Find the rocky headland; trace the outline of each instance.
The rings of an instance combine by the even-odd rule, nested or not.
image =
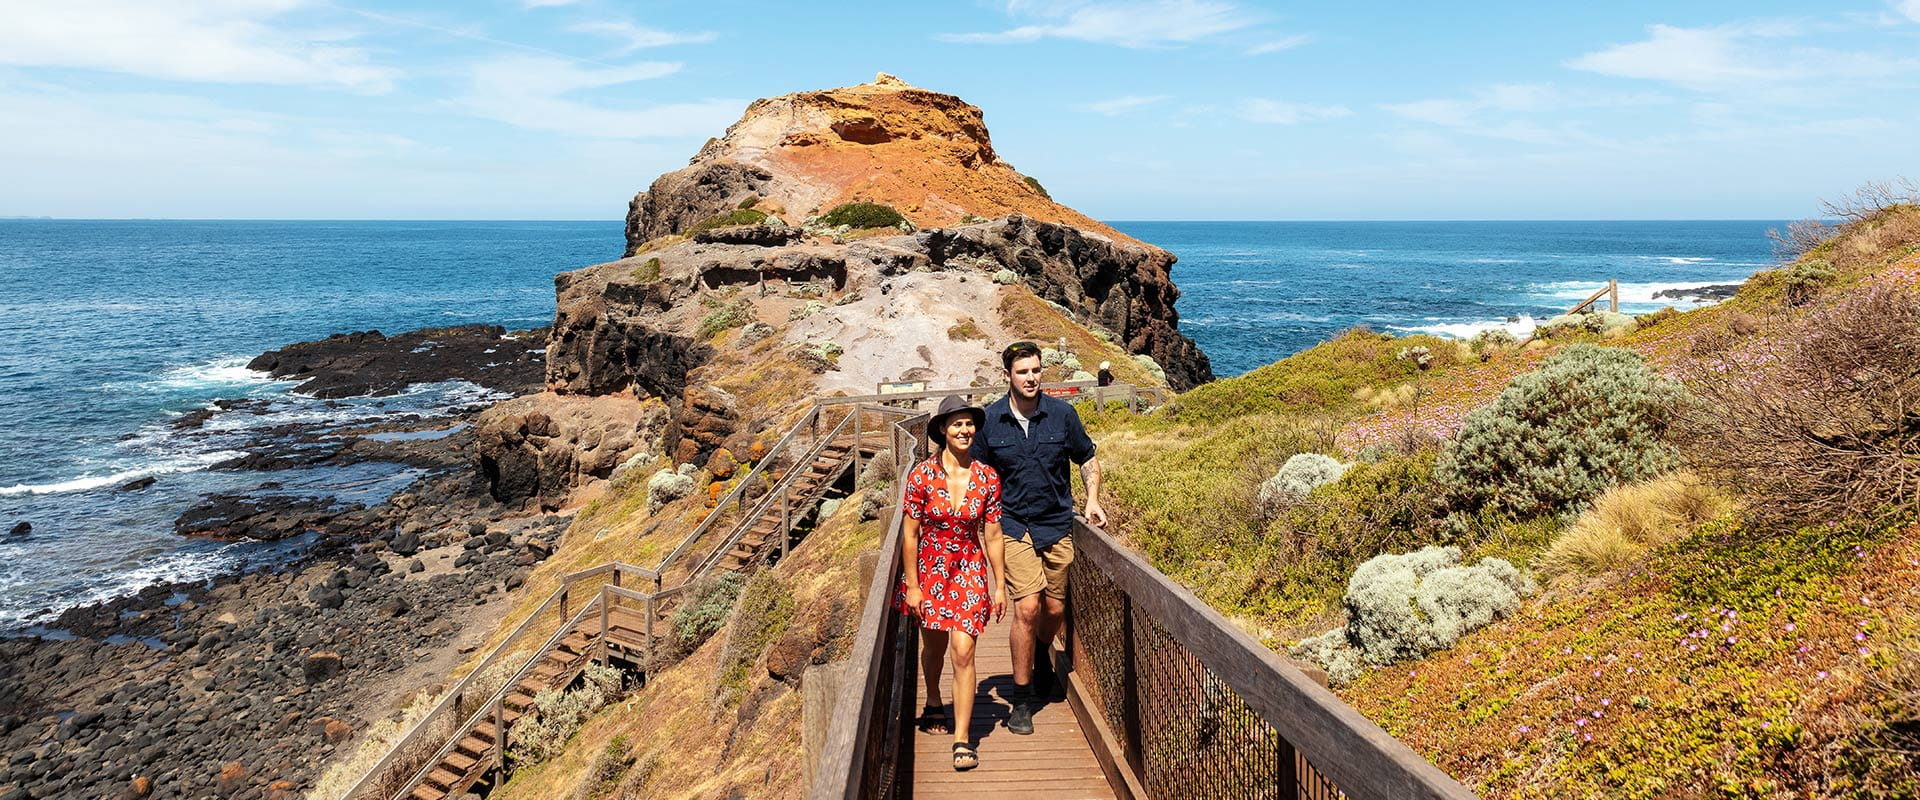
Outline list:
[[[1172,254],[1132,239],[1061,204],[994,153],[979,108],[883,75],[870,84],[763,99],[681,170],[661,176],[628,209],[626,258],[557,275],[557,311],[550,331],[514,332],[488,327],[341,334],[264,353],[251,366],[301,383],[298,392],[329,403],[379,403],[430,383],[464,380],[475,390],[441,414],[393,415],[357,424],[296,419],[262,427],[222,469],[263,473],[256,490],[207,497],[175,522],[182,535],[301,542],[299,560],[208,584],[156,586],[126,599],[65,612],[44,637],[0,639],[0,797],[298,797],[315,791],[322,770],[411,698],[432,696],[506,618],[525,586],[551,586],[557,573],[683,535],[713,498],[821,394],[869,394],[883,381],[990,386],[1002,381],[998,350],[1021,338],[1046,344],[1049,380],[1088,380],[1101,360],[1124,382],[1186,389],[1213,379],[1209,360],[1178,328]],[[831,652],[856,600],[852,575],[811,588],[793,630],[817,632],[771,679],[749,670],[745,694],[767,700],[766,731],[798,725],[791,689]],[[405,466],[404,489],[354,501],[289,489],[275,474],[372,464]],[[175,421],[177,437],[231,435],[223,420],[275,414],[272,400],[234,399]],[[792,781],[797,757],[772,766],[742,761],[723,725],[704,735],[727,738],[719,762],[697,767]],[[643,476],[661,468],[692,478],[708,490],[651,503]],[[823,507],[819,524],[850,548],[871,522],[850,502],[838,517]],[[800,555],[851,572],[846,557]],[[593,523],[585,538],[571,530],[577,514]]]

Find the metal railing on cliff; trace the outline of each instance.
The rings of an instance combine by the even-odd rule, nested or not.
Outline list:
[[[1065,649],[1058,672],[1068,683],[1068,699],[1112,789],[1120,798],[1258,798],[1324,800],[1331,797],[1472,799],[1472,793],[1349,706],[1285,658],[1266,647],[1101,530],[1077,519],[1074,528],[1076,557],[1070,568]],[[812,800],[885,800],[910,796],[917,629],[887,600],[900,578],[900,492],[913,459],[902,459],[893,510],[850,658],[845,686],[862,688],[836,698],[808,795]],[[908,453],[927,422],[924,414],[895,424],[895,452]]]

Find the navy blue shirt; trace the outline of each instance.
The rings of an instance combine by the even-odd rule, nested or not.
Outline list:
[[[1000,474],[1002,486],[1003,532],[1012,538],[1029,540],[1036,549],[1052,545],[1071,533],[1074,514],[1068,463],[1083,464],[1095,456],[1095,447],[1072,405],[1043,393],[1025,432],[1013,414],[1009,398],[1003,398],[986,407],[984,427],[972,446],[973,456],[995,469]]]

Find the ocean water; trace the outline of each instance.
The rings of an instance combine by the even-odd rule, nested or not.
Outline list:
[[[1659,290],[1738,282],[1758,270],[1774,266],[1765,230],[1785,224],[1777,221],[1600,222],[1114,222],[1115,228],[1177,254],[1173,278],[1183,294],[1177,305],[1181,327],[1207,353],[1218,376],[1237,375],[1310,346],[1356,324],[1393,332],[1416,332],[1465,337],[1498,325],[1525,337],[1536,323],[1566,310],[1613,279],[1619,281],[1622,312],[1643,313],[1668,305],[1691,307],[1687,301],[1651,298]]]
[[[615,258],[623,247],[621,222],[241,222],[0,220],[0,428],[0,632],[44,622],[65,607],[116,597],[155,582],[198,579],[292,555],[303,544],[188,541],[172,533],[172,521],[205,493],[248,490],[274,480],[288,493],[332,495],[344,502],[374,502],[405,485],[417,474],[395,464],[257,473],[206,470],[263,425],[299,420],[346,424],[402,413],[432,414],[485,396],[477,387],[455,383],[419,386],[401,397],[325,402],[289,395],[289,385],[245,370],[244,363],[264,350],[345,331],[488,323],[523,329],[551,322],[555,273]],[[1764,222],[1416,223],[1249,223],[1119,222],[1116,228],[1176,252],[1182,328],[1211,356],[1216,375],[1231,376],[1284,357],[1352,325],[1466,336],[1517,315],[1521,329],[1572,304],[1612,278],[1621,281],[1624,311],[1658,309],[1648,296],[1657,289],[1736,281],[1770,264]],[[272,398],[272,413],[216,415],[202,436],[177,436],[167,422],[221,398]],[[145,492],[120,492],[118,486],[146,475],[159,480]],[[34,525],[27,538],[4,535],[19,520]]]
[[[201,469],[229,457],[251,429],[288,421],[352,422],[411,412],[430,414],[486,396],[480,387],[450,383],[417,387],[400,397],[326,403],[287,395],[290,383],[267,380],[243,366],[262,351],[343,331],[374,329],[390,332],[468,323],[494,323],[513,329],[548,325],[554,312],[553,274],[619,257],[623,244],[621,222],[264,222],[0,220],[0,439],[0,632],[44,620],[67,606],[111,598],[159,581],[198,579],[291,554],[302,542],[232,543],[186,540],[173,533],[172,522],[204,493],[242,491],[275,480],[289,493],[333,496],[344,502],[376,502],[414,477],[399,464],[253,473]],[[222,414],[207,423],[208,437],[176,436],[167,421],[219,398],[275,398],[271,415]],[[117,487],[144,475],[159,478],[147,491],[122,492]],[[20,520],[34,525],[24,539],[4,534]]]

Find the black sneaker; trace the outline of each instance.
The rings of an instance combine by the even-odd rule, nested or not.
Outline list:
[[[1012,734],[1029,735],[1034,732],[1032,713],[1029,707],[1029,702],[1026,697],[1020,696],[1013,700],[1011,710],[1006,723],[1008,729]]]

